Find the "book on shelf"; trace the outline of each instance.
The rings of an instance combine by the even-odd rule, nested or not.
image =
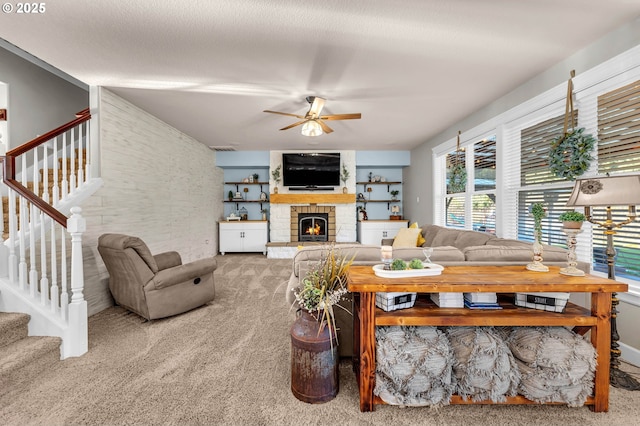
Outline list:
[[[465,299],[464,302],[464,307],[470,309],[502,309],[502,307],[497,303],[485,303],[471,302]]]
[[[493,304],[497,303],[497,293],[482,293],[464,293],[464,299],[470,302],[475,303],[488,303]]]
[[[430,296],[431,299],[437,306],[445,308],[460,308],[464,307],[464,299],[462,293],[431,293]]]

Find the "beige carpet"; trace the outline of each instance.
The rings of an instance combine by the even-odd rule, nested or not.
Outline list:
[[[373,413],[360,413],[355,378],[349,363],[341,363],[340,391],[336,399],[324,404],[314,405],[298,401],[290,391],[289,329],[293,318],[283,300],[292,260],[267,260],[263,255],[227,255],[218,257],[219,267],[215,274],[217,296],[210,305],[173,318],[148,322],[115,306],[89,318],[89,353],[81,357],[63,361],[42,376],[41,380],[21,383],[10,389],[0,387],[0,425],[132,425],[195,424],[254,425],[433,425],[613,425],[640,424],[640,393],[611,388],[610,413],[593,413],[587,407],[571,408],[562,406],[447,406],[439,409],[378,406]]]

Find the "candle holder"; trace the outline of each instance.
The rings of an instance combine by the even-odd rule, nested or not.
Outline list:
[[[384,266],[384,270],[391,270],[392,257],[392,246],[381,246],[381,261],[383,262]]]
[[[564,227],[563,231],[567,236],[567,245],[569,251],[567,255],[567,267],[559,269],[560,274],[572,276],[585,276],[585,273],[577,268],[577,260],[576,251],[577,241],[576,236],[583,231],[579,228],[568,228]]]
[[[540,240],[541,240],[541,231],[535,231],[535,238],[532,246],[533,258],[533,262],[526,265],[526,269],[531,271],[540,272],[548,272],[549,268],[542,263],[543,259],[543,245]]]

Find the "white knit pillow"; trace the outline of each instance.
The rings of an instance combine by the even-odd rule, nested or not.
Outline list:
[[[474,401],[491,400],[498,403],[506,400],[506,396],[516,396],[520,377],[514,357],[504,341],[492,327],[447,327],[445,330],[455,356],[453,368],[457,383],[456,393],[465,398],[471,397]]]
[[[448,405],[455,388],[455,383],[452,374],[453,355],[447,339],[443,332],[435,327],[398,326],[376,327],[376,381],[374,393],[388,404],[411,406],[437,406]]]
[[[522,376],[519,387],[519,392],[529,399],[539,403],[550,402],[564,402],[573,407],[583,405],[593,389],[597,353],[591,344],[581,336],[563,327],[514,327],[508,339],[507,344],[515,357]]]

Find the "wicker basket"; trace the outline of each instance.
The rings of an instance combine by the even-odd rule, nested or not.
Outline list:
[[[407,308],[411,308],[415,304],[417,293],[388,292],[378,292],[376,295],[376,306],[386,311],[390,311]]]

